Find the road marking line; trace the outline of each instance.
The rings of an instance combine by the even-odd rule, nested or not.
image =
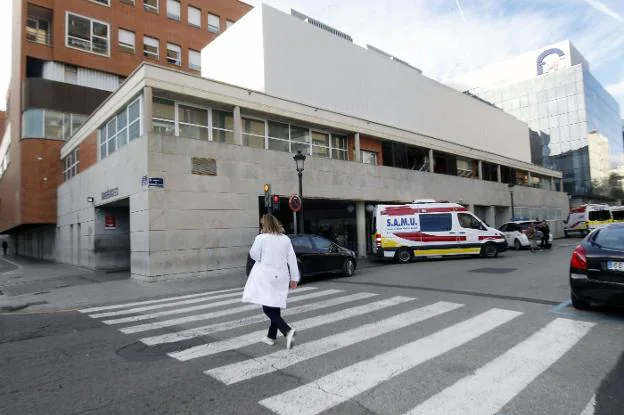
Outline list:
[[[254,304],[252,304],[214,312],[187,316],[161,321],[159,321],[118,329],[122,332],[127,334],[141,332],[178,325],[190,322],[205,320],[221,317],[252,310],[258,310],[259,306]],[[332,289],[330,290],[319,291],[304,295],[295,296],[289,299],[289,303],[297,302],[311,299],[330,295],[342,292],[341,290]]]
[[[222,294],[218,295],[201,297],[172,302],[164,303],[133,308],[117,311],[112,311],[100,313],[89,314],[89,317],[96,318],[100,318],[118,316],[128,314],[135,314],[150,310],[198,303],[219,299],[240,296],[243,290],[239,290],[238,292]]]
[[[298,415],[317,414],[346,401],[390,379],[442,354],[467,343],[517,317],[523,313],[501,309],[492,309],[484,313],[402,346],[398,348],[339,370],[317,380],[260,401],[259,404],[278,414],[290,414],[297,413]]]
[[[110,325],[134,322],[158,318],[158,317],[181,314],[224,306],[243,302],[241,298],[234,298],[236,299],[225,300],[212,303],[186,307],[152,313],[109,320],[104,320],[103,323]],[[307,291],[304,287],[299,292]]]
[[[569,313],[561,313],[561,310],[571,305],[571,300],[567,300],[553,307],[549,310],[552,313],[567,314]]]
[[[203,372],[227,385],[244,381],[259,376],[275,372],[296,364],[352,345],[370,339],[401,329],[459,308],[464,305],[448,302],[438,302],[430,305],[393,316],[389,318],[360,326],[356,328],[300,345],[296,346],[296,351],[283,350],[267,355],[220,367]]]
[[[470,415],[495,414],[523,390],[542,373],[557,361],[584,337],[595,324],[586,322],[557,318],[534,334],[476,371],[473,375],[465,377],[432,397],[409,412],[408,415],[425,415],[459,413]]]
[[[299,332],[308,329],[321,326],[354,317],[371,313],[389,307],[414,300],[414,298],[404,297],[394,297],[392,298],[341,310],[331,313],[293,322]],[[167,354],[171,357],[181,361],[190,360],[196,358],[213,355],[224,351],[237,349],[254,344],[259,342],[262,336],[266,335],[266,329],[264,329],[241,336],[194,347],[178,352],[174,352]]]
[[[594,394],[580,415],[595,415],[596,395]]]
[[[221,331],[228,330],[267,321],[267,317],[263,314],[259,314],[254,316],[238,320],[219,323],[209,325],[185,330],[178,332],[161,335],[140,339],[140,341],[149,346],[159,344],[169,343],[181,341]],[[344,304],[350,302],[369,298],[379,295],[372,293],[358,293],[348,296],[335,298],[324,301],[287,309],[288,313],[284,312],[282,315],[286,316],[297,312],[301,313],[316,310],[322,307],[327,307]]]
[[[87,314],[107,310],[111,310],[144,305],[153,304],[171,301],[200,297],[235,291],[240,291],[242,288],[234,288],[232,289],[228,289],[216,291],[191,294],[179,296],[165,298],[120,304],[104,306],[94,307],[78,310],[80,313]]]

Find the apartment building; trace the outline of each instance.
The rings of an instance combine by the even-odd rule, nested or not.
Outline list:
[[[88,116],[144,61],[199,75],[201,68],[200,50],[251,10],[251,6],[236,0],[13,0],[13,47],[11,57],[12,75],[7,102],[6,127],[0,147],[0,232],[11,235],[11,250],[20,254],[44,258],[53,258],[57,216],[57,188],[64,179],[81,171],[78,158],[61,163],[59,157],[61,147],[80,127]]]

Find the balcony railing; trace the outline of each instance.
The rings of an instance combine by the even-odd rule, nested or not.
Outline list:
[[[26,36],[26,40],[30,42],[37,43],[49,46],[51,46],[51,39],[50,34],[51,33],[39,30],[34,30],[27,28]]]

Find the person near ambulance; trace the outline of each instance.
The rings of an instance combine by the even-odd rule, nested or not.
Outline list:
[[[297,287],[300,277],[296,256],[290,238],[286,236],[283,225],[272,214],[266,214],[261,219],[261,233],[256,237],[248,255],[255,261],[247,280],[243,294],[243,302],[261,305],[264,312],[270,320],[267,336],[260,341],[273,346],[277,336],[278,329],[286,338],[286,348],[290,349],[294,343],[295,329],[290,327],[281,316],[281,309],[286,308],[289,286],[292,290]]]

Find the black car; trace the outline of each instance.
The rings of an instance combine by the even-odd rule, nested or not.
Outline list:
[[[596,230],[587,236],[575,249],[572,254],[570,268],[570,274],[571,300],[574,307],[578,309],[589,309],[593,306],[624,306],[624,223],[618,223]]]
[[[340,274],[346,277],[350,277],[354,274],[357,264],[357,255],[352,251],[338,245],[330,240],[317,235],[305,234],[298,234],[296,235],[288,235],[292,242],[294,250],[296,254],[300,272],[302,278],[323,274]],[[248,257],[247,264],[247,274],[248,276],[255,261]]]

